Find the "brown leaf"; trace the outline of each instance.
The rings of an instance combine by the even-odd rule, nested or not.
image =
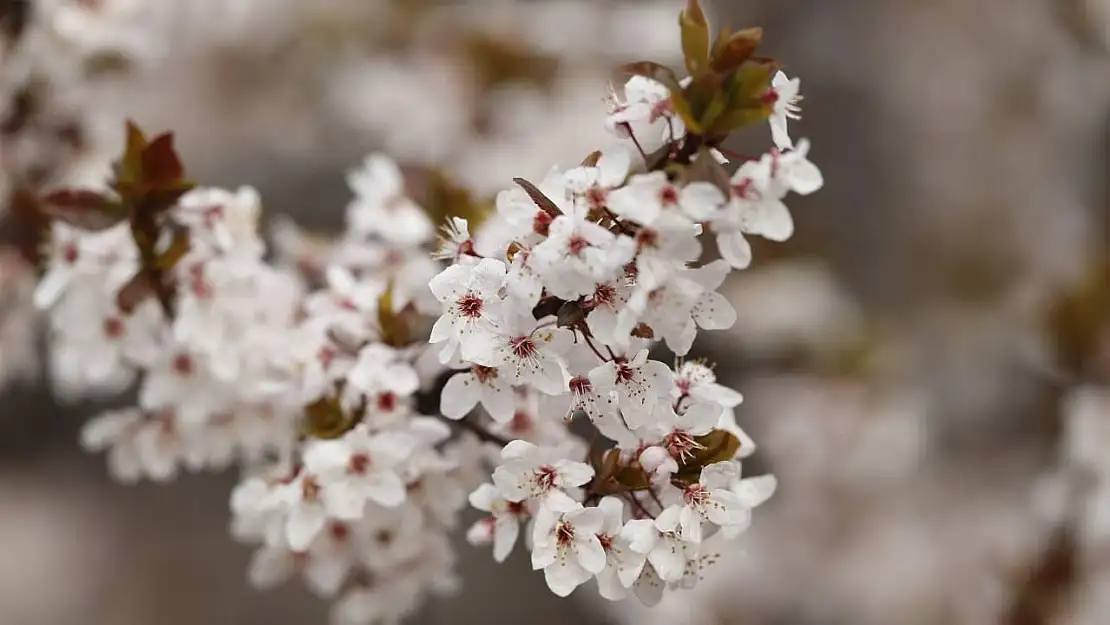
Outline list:
[[[685,483],[697,482],[704,467],[717,462],[729,461],[735,458],[740,446],[739,438],[724,430],[714,430],[707,435],[696,438],[697,443],[703,447],[696,453],[682,462],[675,478]]]
[[[645,77],[659,82],[671,90],[672,94],[681,90],[680,82],[673,70],[659,63],[648,61],[642,61],[621,66],[618,70],[618,74],[625,79],[629,76],[637,75]]]
[[[560,216],[562,212],[556,204],[534,185],[530,182],[522,178],[513,178],[514,182],[524,190],[532,201],[542,210],[553,218]]]
[[[739,67],[752,56],[760,44],[762,37],[762,29],[757,27],[742,30],[731,34],[727,39],[719,40],[715,47],[710,65],[715,72],[728,73]]]
[[[117,305],[124,314],[131,314],[146,300],[155,295],[155,284],[148,271],[140,270],[119,290],[116,297]]]
[[[47,194],[38,205],[46,216],[69,224],[85,230],[97,231],[108,229],[126,219],[127,213],[123,206],[99,192],[88,190],[64,189]]]
[[[175,150],[172,133],[165,133],[157,137],[142,151],[141,162],[143,181],[154,189],[176,188],[176,184],[182,180],[184,173],[184,168]]]
[[[727,198],[731,191],[730,175],[726,167],[718,162],[708,148],[703,146],[698,152],[698,156],[685,171],[685,178],[687,183],[698,182],[707,182],[719,188]]]
[[[333,397],[322,397],[304,407],[305,418],[301,426],[305,434],[315,439],[334,439],[340,437],[354,427],[357,422],[344,411],[337,398]]]
[[[7,47],[10,49],[17,44],[31,18],[32,10],[32,2],[28,0],[0,0],[0,30],[6,40]]]
[[[568,328],[577,326],[585,320],[586,314],[581,304],[576,301],[566,301],[559,308],[557,314],[557,323],[558,327]]]
[[[18,249],[24,260],[31,265],[38,267],[42,260],[43,243],[49,239],[51,220],[40,206],[41,200],[33,190],[24,186],[18,186],[12,190],[8,199],[8,211],[4,213],[0,212],[0,247],[10,246]]]

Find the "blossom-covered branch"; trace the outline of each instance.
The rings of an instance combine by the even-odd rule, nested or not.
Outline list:
[[[720,543],[740,534],[775,487],[774,477],[741,478],[740,460],[755,449],[735,420],[742,395],[719,384],[710,364],[687,358],[699,330],[726,330],[737,318],[731,303],[717,291],[730,273],[751,263],[750,235],[782,241],[794,232],[784,197],[818,191],[823,182],[805,140],[791,141],[787,124],[798,116],[798,81],[785,78],[773,60],[756,56],[760,30],[720,31],[714,40],[698,2],[691,0],[679,18],[688,78],[650,61],[629,65],[599,119],[615,140],[570,169],[553,168],[542,180],[514,179],[490,202],[472,196],[432,170],[405,168],[377,153],[347,177],[355,194],[341,238],[321,243],[287,222],[277,223],[269,251],[259,231],[260,203],[255,192],[192,188],[167,134],[150,139],[129,125],[126,152],[104,188],[64,189],[37,198],[41,213],[51,217],[47,258],[35,301],[50,312],[51,343],[72,392],[116,393],[138,383],[138,406],[98,416],[83,431],[86,447],[107,451],[112,472],[122,480],[167,479],[184,469],[243,467],[243,478],[231,497],[236,538],[260,545],[250,569],[253,581],[267,587],[297,572],[320,595],[337,597],[337,623],[391,622],[411,612],[426,593],[452,590],[454,553],[448,539],[467,503],[489,514],[466,532],[472,544],[492,544],[495,560],[507,559],[524,527],[533,565],[561,597],[596,577],[601,596],[616,600],[632,594],[651,605],[666,591],[690,587],[719,556]],[[723,144],[736,129],[769,122],[775,147],[731,171]],[[680,358],[672,367],[653,357],[661,344]],[[706,261],[709,238],[721,258]]]

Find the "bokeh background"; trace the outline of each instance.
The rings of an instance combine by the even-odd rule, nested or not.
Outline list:
[[[418,623],[603,623],[741,625],[1110,624],[1110,581],[1104,546],[1063,506],[1076,378],[1059,367],[1050,310],[1103,258],[1110,240],[1110,205],[1106,192],[1110,75],[1110,4],[1103,0],[708,0],[712,20],[765,28],[764,50],[802,79],[804,117],[795,134],[811,138],[827,187],[791,204],[798,232],[787,245],[757,245],[755,268],[736,274],[726,289],[741,318],[732,332],[704,336],[694,351],[716,361],[718,375],[747,396],[737,418],[760,446],[745,471],[777,474],[780,491],[760,512],[742,547],[699,586],[652,611],[589,599],[589,591],[558,601],[520,557],[497,567],[484,551],[461,546],[464,593],[427,606]],[[121,120],[133,116],[149,129],[175,129],[190,173],[205,184],[258,187],[269,211],[318,229],[336,228],[349,197],[342,174],[371,149],[441,166],[477,191],[494,192],[515,176],[539,177],[553,164],[571,165],[606,140],[600,124],[609,71],[619,63],[647,58],[676,63],[678,2],[642,0],[313,0],[51,0],[30,3],[29,32],[57,30],[72,43],[57,50],[60,81],[40,119],[0,138],[5,168],[32,163],[48,178],[79,166],[83,150],[115,152]],[[31,374],[0,393],[0,625],[272,625],[326,623],[327,606],[295,584],[264,594],[251,589],[244,578],[249,552],[227,536],[229,475],[189,475],[168,486],[111,483],[100,459],[78,449],[77,429],[99,406],[58,401]],[[0,72],[6,119],[23,80],[18,48],[5,47]],[[45,369],[8,337],[0,350],[4,378]],[[59,145],[60,128],[73,118],[85,125],[81,145]],[[4,0],[0,21],[9,39],[20,3]],[[0,325],[25,338],[27,330],[0,302]],[[756,132],[737,139],[754,152],[769,142]],[[1110,423],[1110,400],[1094,411]]]

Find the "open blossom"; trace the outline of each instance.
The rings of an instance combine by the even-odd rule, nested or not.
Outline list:
[[[543,569],[548,586],[557,596],[564,597],[605,569],[607,560],[605,552],[598,535],[605,521],[601,508],[594,507],[586,508],[575,502],[558,500],[540,507],[534,522],[532,565],[534,569]]]
[[[789,79],[784,72],[778,71],[772,80],[772,89],[775,96],[774,110],[770,119],[773,141],[779,149],[788,149],[794,147],[788,131],[788,120],[792,119],[796,120],[800,118],[800,109],[797,103],[802,99],[799,93],[801,80],[797,78]]]
[[[432,236],[434,228],[421,207],[407,196],[401,171],[393,161],[379,153],[368,156],[362,168],[352,170],[348,175],[348,183],[357,195],[348,212],[349,226],[356,232],[378,235],[389,241],[401,244],[411,244],[423,242]]]
[[[370,501],[389,507],[398,506],[405,499],[405,487],[398,472],[400,464],[407,460],[415,446],[415,441],[407,435],[385,433],[375,434],[360,425],[337,440],[317,441],[309,445],[305,452],[305,470],[314,476],[322,492],[322,497],[328,514],[338,519],[356,519],[362,517],[365,504]]]
[[[517,313],[507,319],[501,331],[492,342],[487,363],[497,368],[498,372],[511,384],[530,384],[542,392],[550,394],[562,393],[563,387],[561,357],[571,346],[573,338],[567,330],[538,322],[529,316]]]
[[[606,556],[605,568],[597,573],[599,594],[608,600],[617,601],[627,597],[636,581],[641,575],[646,563],[646,555],[632,550],[631,541],[624,533],[625,521],[625,504],[618,498],[610,496],[602,498],[597,507],[603,515],[603,522],[598,536]]]
[[[654,520],[646,519],[629,521],[625,526],[623,533],[632,551],[644,555],[655,573],[665,582],[679,582],[685,574],[688,560],[697,558],[697,544],[686,540],[682,536],[680,522],[682,511],[680,506],[671,506],[662,511]]]
[[[436,322],[429,339],[431,343],[446,343],[441,353],[441,362],[447,362],[459,347],[464,359],[489,359],[488,351],[493,333],[501,323],[500,314],[501,303],[499,292],[505,277],[505,264],[494,259],[484,259],[475,265],[453,265],[432,279],[430,286],[432,292],[445,307],[444,314]]]
[[[599,366],[590,372],[589,379],[598,392],[615,392],[618,398],[618,404],[624,417],[630,428],[638,427],[647,421],[647,417],[654,408],[658,400],[668,394],[673,375],[669,367],[657,361],[649,360],[647,350],[640,350],[630,358],[620,357]]]
[[[570,499],[564,490],[585,484],[593,477],[594,471],[589,465],[560,458],[557,454],[528,442],[517,440],[509,443],[500,454],[502,462],[493,473],[493,482],[508,501],[519,502],[528,500],[563,501]]]
[[[627,237],[617,236],[589,219],[589,207],[575,206],[569,214],[560,215],[552,221],[547,238],[532,250],[538,273],[548,291],[562,299],[572,299],[592,293],[597,283],[616,278],[635,253],[635,243]]]
[[[750,509],[739,496],[729,488],[739,475],[739,468],[735,463],[726,461],[712,464],[703,468],[698,483],[687,486],[683,489],[682,496],[683,506],[680,513],[681,536],[684,540],[695,543],[701,543],[703,536],[703,521],[722,527],[739,527],[747,524],[750,518]]]
[[[493,484],[484,484],[470,494],[469,499],[472,506],[481,511],[488,512],[490,516],[476,521],[466,536],[473,545],[493,543],[493,557],[498,562],[502,562],[509,556],[518,539],[521,523],[529,519],[531,515],[525,502],[514,502],[507,500]]]
[[[505,422],[512,417],[514,410],[514,393],[512,384],[505,379],[497,368],[474,364],[469,370],[458,372],[449,379],[442,392],[440,409],[444,416],[453,419],[461,419],[480,403],[496,422]]]

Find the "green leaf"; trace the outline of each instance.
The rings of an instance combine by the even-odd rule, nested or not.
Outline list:
[[[118,165],[116,175],[117,183],[128,187],[138,185],[143,177],[143,153],[147,146],[147,139],[134,121],[128,120],[126,126],[125,152]]]
[[[686,9],[681,12],[679,20],[681,32],[682,47],[686,66],[689,74],[694,77],[709,65],[709,44],[710,36],[708,23],[698,0],[688,0]]]
[[[687,484],[697,482],[704,467],[715,463],[734,459],[740,447],[740,442],[738,438],[725,430],[715,430],[695,440],[702,447],[699,451],[681,463],[675,478]]]
[[[718,134],[728,134],[750,124],[764,121],[769,118],[773,110],[773,102],[768,101],[765,97],[770,88],[771,77],[778,64],[768,60],[748,60],[743,63],[740,68],[731,74],[725,85],[728,103],[727,108],[714,122],[710,130]]]
[[[302,429],[305,434],[313,438],[322,439],[336,439],[352,429],[357,422],[345,413],[337,397],[322,397],[304,407],[304,419],[302,423]]]
[[[183,257],[189,252],[191,245],[191,240],[189,230],[181,225],[173,228],[172,238],[167,248],[159,253],[156,259],[156,265],[160,270],[167,271],[172,270]]]
[[[683,121],[690,133],[697,134],[701,134],[703,130],[698,119],[694,115],[689,104],[681,91],[672,91],[670,97],[670,101],[672,109]]]
[[[378,322],[381,333],[382,342],[393,347],[404,347],[411,342],[410,328],[401,311],[395,310],[395,304],[392,296],[393,292],[393,286],[391,283],[378,299]]]

